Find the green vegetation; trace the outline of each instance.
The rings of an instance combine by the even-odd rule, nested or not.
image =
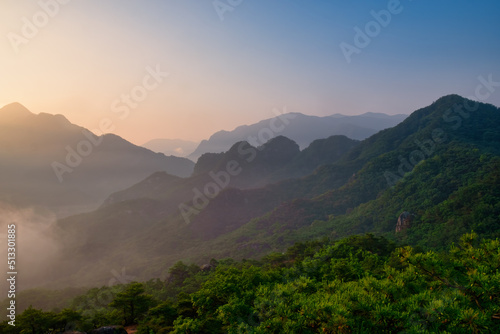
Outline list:
[[[152,303],[152,296],[144,294],[144,287],[139,283],[132,283],[127,286],[125,290],[117,294],[109,305],[109,306],[118,310],[122,312],[123,318],[123,323],[126,325],[134,324],[138,316],[146,311]]]
[[[371,235],[355,236],[336,241],[326,239],[295,244],[284,253],[272,253],[258,261],[214,260],[203,270],[196,266],[180,262],[171,268],[167,281],[151,280],[147,282],[93,289],[73,300],[72,308],[56,312],[44,311],[30,307],[17,317],[16,328],[2,322],[0,329],[1,333],[56,333],[64,329],[88,330],[106,325],[139,323],[138,334],[167,333],[406,333],[475,333],[500,331],[500,240],[480,240],[474,232],[463,236],[458,245],[451,245],[447,251],[420,252],[410,246],[400,247],[385,238]]]
[[[315,142],[297,155],[297,147],[286,138],[276,138],[251,162],[245,161],[250,155],[238,155],[238,145],[228,152],[205,157],[200,166],[199,174],[187,179],[180,179],[159,173],[130,188],[115,194],[97,211],[67,218],[58,222],[60,239],[75,241],[66,243],[62,256],[67,264],[63,269],[69,275],[59,276],[60,267],[54,268],[49,287],[66,286],[90,286],[102,284],[110,279],[110,268],[126,268],[129,273],[142,281],[161,276],[179,260],[200,265],[207,263],[212,258],[257,259],[273,251],[282,252],[296,243],[326,236],[337,239],[356,234],[373,233],[414,246],[435,249],[458,241],[461,235],[473,230],[482,238],[499,238],[500,200],[499,158],[500,137],[495,135],[500,127],[500,110],[492,105],[478,103],[477,110],[469,111],[474,103],[456,95],[449,95],[441,98],[429,106],[416,111],[395,127],[384,130],[359,143],[337,136]],[[188,224],[179,211],[179,203],[193,203],[195,188],[202,191],[206,185],[214,181],[206,172],[212,168],[216,173],[231,160],[241,162],[242,172],[231,179],[230,185],[209,201],[200,213],[191,215]],[[411,212],[413,219],[410,230],[394,235],[397,218],[404,211]],[[261,187],[255,186],[277,178],[301,175],[311,173],[303,177],[288,179]],[[94,259],[98,256],[103,266],[95,266]]]
[[[75,262],[70,271],[83,282],[101,281],[105,270],[126,265],[131,275],[146,282],[93,288],[87,291],[69,290],[58,292],[38,289],[19,293],[18,326],[0,325],[0,333],[57,333],[62,328],[88,331],[102,326],[138,324],[138,334],[169,333],[463,333],[500,332],[500,224],[500,137],[496,134],[500,125],[500,109],[480,103],[477,110],[459,121],[444,116],[466,103],[464,99],[452,95],[440,99],[431,106],[418,110],[395,128],[385,130],[359,143],[340,138],[317,141],[290,169],[307,170],[309,158],[313,166],[326,162],[317,157],[329,153],[337,162],[319,167],[311,175],[253,189],[225,188],[189,225],[176,218],[175,207],[179,202],[166,200],[175,193],[192,192],[192,186],[203,180],[194,178],[181,188],[169,175],[158,174],[120,194],[117,198],[93,213],[64,219],[64,229],[77,231],[76,242],[65,252]],[[397,218],[405,210],[410,218],[405,229],[395,232]],[[283,147],[291,147],[286,156],[298,150],[285,138],[278,138]],[[344,142],[353,147],[341,157],[336,155]],[[94,261],[97,255],[108,265],[96,271]],[[149,278],[162,276],[169,270],[166,280]],[[260,174],[249,169],[250,177]]]

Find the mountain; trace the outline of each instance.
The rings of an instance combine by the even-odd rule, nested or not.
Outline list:
[[[254,146],[259,146],[276,136],[281,135],[293,140],[303,149],[316,139],[326,138],[335,135],[343,135],[353,139],[360,140],[364,139],[374,134],[379,131],[396,125],[405,119],[408,115],[388,115],[380,113],[367,113],[355,116],[349,116],[337,114],[331,116],[321,117],[305,115],[300,113],[286,113],[270,119],[263,120],[255,124],[239,126],[232,131],[220,131],[214,134],[207,140],[203,140],[192,154],[187,157],[195,161],[205,153],[218,153],[227,151],[234,143],[241,141],[247,141]]]
[[[164,173],[155,173],[144,180],[129,188],[110,195],[104,202],[104,206],[126,201],[144,198],[166,202],[174,201],[177,209],[179,204],[191,200],[198,190],[204,191],[207,185],[214,184],[218,186],[220,190],[233,188],[242,189],[258,189],[275,182],[292,177],[301,177],[311,173],[319,166],[335,162],[345,153],[358,144],[358,141],[352,140],[344,136],[333,136],[329,138],[317,140],[301,152],[294,141],[282,136],[278,136],[270,140],[262,146],[254,147],[247,142],[239,142],[233,145],[226,153],[206,153],[196,163],[192,177],[183,179]]]
[[[17,102],[0,108],[0,201],[20,207],[40,206],[50,209],[60,216],[93,209],[98,205],[111,193],[128,187],[156,171],[162,171],[182,177],[190,176],[195,165],[190,160],[156,153],[135,145],[113,134],[108,134],[98,137],[86,129],[70,123],[64,116],[42,113],[35,115]]]
[[[284,201],[299,197],[309,197],[321,194],[340,179],[337,174],[315,181],[319,186],[310,188],[308,186],[314,175],[303,180],[284,181],[284,179],[295,177],[300,178],[313,172],[317,167],[337,161],[348,151],[357,145],[358,141],[352,140],[344,136],[333,136],[329,138],[315,141],[306,149],[299,151],[297,144],[286,137],[278,136],[257,148],[246,142],[236,143],[228,152],[216,154],[208,153],[202,156],[197,162],[193,176],[187,179],[179,179],[163,173],[156,173],[128,189],[113,194],[104,202],[104,206],[116,206],[116,217],[109,213],[105,215],[110,224],[120,224],[121,218],[117,208],[128,206],[133,211],[142,211],[143,199],[158,203],[161,212],[149,211],[151,219],[178,220],[188,222],[190,231],[195,237],[210,238],[237,228],[252,218],[265,213]],[[87,220],[100,221],[90,214],[76,219],[83,226]],[[225,194],[211,199],[211,192]],[[231,173],[231,164],[235,164],[237,173]],[[232,200],[231,205],[227,205],[227,196]],[[284,182],[271,185],[279,180]],[[242,208],[241,203],[246,203]]]
[[[472,229],[482,237],[500,237],[498,222],[500,215],[500,110],[495,106],[479,103],[473,108],[474,103],[454,94],[439,99],[427,107],[417,110],[397,126],[381,131],[335,155],[335,151],[346,137],[335,137],[316,142],[298,153],[294,142],[282,136],[263,145],[263,160],[254,159],[256,169],[268,171],[263,186],[234,187],[239,176],[252,181],[252,164],[243,164],[252,155],[240,153],[259,149],[246,142],[238,142],[225,154],[210,154],[199,160],[192,177],[183,180],[157,172],[129,189],[112,195],[99,210],[58,221],[55,233],[63,244],[57,266],[50,268],[51,273],[68,272],[69,276],[48,276],[45,281],[54,284],[95,284],[110,279],[110,270],[126,270],[127,274],[142,279],[164,276],[171,265],[180,260],[201,264],[209,262],[211,258],[256,258],[273,251],[282,252],[295,242],[327,237],[334,239],[353,234],[373,232],[391,239],[427,247],[441,247],[458,240],[458,236]],[[309,161],[320,161],[329,156],[336,159],[320,165],[307,175],[275,181],[273,177],[291,166],[304,166]],[[396,223],[401,212],[408,212],[409,228],[396,233]],[[287,163],[275,163],[272,152],[282,159]],[[222,187],[227,181],[226,175],[234,185]],[[275,152],[279,146],[284,152]],[[96,266],[96,257],[101,265]]]
[[[328,191],[318,197],[296,199],[282,204],[261,217],[248,222],[232,232],[224,234],[194,249],[186,250],[187,254],[210,252],[211,257],[227,257],[245,258],[262,256],[270,251],[281,251],[295,242],[309,240],[326,236],[334,239],[354,234],[371,233],[382,234],[389,238],[428,248],[442,248],[458,240],[461,235],[473,230],[482,237],[495,238],[500,236],[500,140],[500,108],[486,104],[478,104],[474,111],[465,109],[475,103],[456,95],[449,95],[438,100],[428,107],[415,111],[404,122],[393,128],[385,130],[363,141],[351,150],[332,166],[350,165],[354,173],[344,186]],[[395,232],[397,217],[406,210],[411,218],[410,227],[399,233]],[[236,211],[244,206],[234,206],[234,202],[225,204]]]
[[[146,148],[154,152],[162,153],[168,156],[172,155],[175,156],[184,157],[191,153],[196,149],[199,144],[199,142],[188,141],[179,139],[165,139],[153,139],[145,143],[141,146]]]
[[[195,168],[195,172],[192,177],[183,179],[161,172],[155,173],[130,188],[110,195],[99,209],[93,212],[78,215],[59,220],[55,229],[56,239],[63,242],[60,263],[68,272],[74,273],[71,278],[75,284],[89,282],[107,275],[107,271],[97,273],[89,268],[92,264],[92,258],[102,252],[104,264],[121,258],[136,269],[138,265],[147,272],[145,256],[145,252],[151,254],[150,261],[156,261],[158,255],[164,252],[167,248],[173,251],[189,248],[199,242],[198,237],[204,230],[197,228],[197,211],[202,211],[212,193],[222,192],[226,189],[241,191],[237,186],[256,194],[256,201],[247,207],[253,208],[260,203],[258,210],[241,210],[238,223],[231,228],[235,229],[252,217],[262,214],[283,202],[305,194],[299,186],[293,191],[281,191],[278,196],[268,198],[260,192],[265,191],[268,183],[283,177],[280,171],[297,175],[304,175],[322,164],[335,162],[347,151],[359,143],[343,136],[335,136],[330,138],[316,141],[309,148],[299,151],[297,144],[286,137],[276,137],[260,147],[254,147],[246,142],[236,143],[228,152],[219,154],[208,154],[200,159]],[[214,225],[212,233],[207,233],[206,238],[220,233],[228,228]],[[314,150],[321,155],[319,159],[311,159]],[[330,182],[323,180],[322,184],[327,188]],[[325,190],[317,190],[314,194],[320,194]],[[119,264],[111,264],[115,269]],[[291,166],[297,166],[296,171]]]

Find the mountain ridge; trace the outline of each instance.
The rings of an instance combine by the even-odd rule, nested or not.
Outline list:
[[[47,113],[34,114],[19,103],[12,103],[0,109],[0,158],[2,162],[0,166],[0,200],[20,207],[41,206],[54,211],[59,216],[69,215],[81,211],[88,211],[100,204],[110,193],[134,184],[153,172],[162,170],[185,177],[191,174],[195,164],[187,159],[165,156],[135,145],[118,136],[111,134],[97,136],[85,128],[71,123],[62,115],[54,115]]]
[[[310,155],[307,149],[300,151],[300,162],[314,161],[316,168],[305,175],[279,180],[273,179],[273,172],[269,173],[271,183],[243,188],[235,183],[223,187],[227,164],[233,160],[243,161],[251,155],[238,152],[239,143],[234,145],[228,154],[212,154],[216,161],[188,179],[178,179],[163,173],[155,173],[122,192],[115,193],[96,211],[59,220],[57,226],[60,237],[66,244],[61,256],[62,267],[53,268],[53,272],[73,272],[68,278],[52,277],[54,284],[94,284],[110,276],[104,268],[127,268],[127,272],[141,279],[162,276],[173,263],[180,260],[202,264],[213,258],[253,259],[274,251],[281,252],[295,242],[306,241],[327,236],[333,239],[353,234],[373,232],[391,239],[404,238],[413,244],[419,239],[434,244],[451,242],[470,225],[486,236],[498,233],[493,217],[500,214],[500,198],[497,172],[500,137],[495,135],[500,127],[500,110],[495,106],[479,103],[476,110],[460,123],[454,118],[457,105],[471,102],[456,95],[446,96],[423,108],[418,109],[398,126],[384,130],[360,142],[351,141],[353,145],[339,155],[333,154],[328,158],[328,150],[334,154],[348,139],[339,136],[322,140],[310,145]],[[414,228],[397,235],[395,229],[397,218],[405,210],[430,221],[416,218]],[[405,168],[403,175],[397,175],[402,159],[410,160],[414,151],[422,149],[417,140],[433,153]],[[428,142],[437,128],[447,133],[447,139],[430,147]],[[468,202],[464,196],[475,191],[487,194],[486,198],[474,198],[472,202],[480,209],[467,209]],[[463,220],[452,222],[442,212],[450,212],[450,205],[463,214]],[[181,204],[193,209],[186,220],[181,209]],[[385,175],[388,171],[398,176],[393,186]],[[105,266],[96,269],[93,264],[97,255]],[[258,151],[258,147],[242,141],[245,149]],[[487,215],[488,219],[474,223],[474,216]],[[259,167],[241,164],[242,170]],[[218,184],[209,172],[220,175]],[[322,163],[323,158],[334,159],[334,163]],[[488,182],[480,182],[483,175]],[[287,160],[286,167],[294,164]],[[204,191],[209,184],[210,193]],[[442,231],[444,223],[448,228]],[[283,169],[277,169],[279,175]]]
[[[293,140],[303,149],[316,139],[326,138],[335,135],[344,135],[352,139],[358,140],[366,138],[380,130],[397,124],[408,116],[403,114],[392,115],[378,114],[375,118],[372,113],[366,113],[361,115],[336,117],[328,116],[313,116],[300,113],[286,113],[275,117],[260,121],[250,125],[241,125],[231,131],[222,130],[212,134],[208,140],[202,140],[196,150],[187,157],[195,161],[204,153],[218,153],[226,151],[236,142],[243,141],[247,141],[254,146],[260,146],[273,137],[282,135]]]

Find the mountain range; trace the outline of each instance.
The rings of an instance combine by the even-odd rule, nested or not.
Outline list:
[[[394,126],[404,120],[408,116],[403,114],[393,115],[388,115],[380,113],[366,113],[361,115],[349,116],[338,114],[322,117],[306,115],[299,113],[279,113],[276,117],[264,120],[254,124],[240,126],[232,131],[218,131],[207,140],[203,140],[196,149],[186,157],[195,161],[205,153],[218,153],[228,151],[235,142],[246,141],[255,146],[260,146],[270,139],[279,135],[284,136],[296,142],[302,150],[315,140],[329,137],[333,135],[343,135],[352,139],[361,140],[366,138],[381,130]]]
[[[496,106],[470,101],[454,94],[440,98],[428,106],[415,111],[401,123],[391,128],[383,130],[360,142],[339,135],[314,142],[303,150],[291,139],[279,136],[257,147],[246,141],[235,142],[225,153],[204,154],[198,161],[191,177],[183,179],[163,173],[156,173],[129,188],[111,195],[98,210],[58,220],[54,232],[62,247],[57,264],[51,271],[69,273],[63,277],[57,274],[45,277],[47,284],[70,285],[100,284],[110,277],[110,271],[124,269],[131,275],[140,279],[165,276],[169,267],[178,260],[201,264],[209,262],[211,258],[256,258],[273,251],[281,252],[294,243],[323,237],[336,238],[368,232],[422,247],[443,247],[457,240],[463,233],[473,230],[481,236],[498,237],[500,212],[500,111]],[[405,230],[396,233],[396,222],[403,211],[412,220]]]
[[[190,176],[195,164],[187,159],[156,153],[144,148],[134,145],[118,136],[111,134],[98,136],[86,129],[71,123],[63,116],[44,113],[34,114],[18,103],[13,103],[0,109],[0,201],[16,207],[38,207],[52,211],[59,217],[95,209],[111,193],[128,187],[138,182],[154,172],[163,171],[181,177]]]

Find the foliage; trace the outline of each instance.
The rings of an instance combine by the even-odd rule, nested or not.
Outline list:
[[[335,241],[326,239],[297,244],[284,253],[271,254],[260,261],[219,261],[206,272],[180,262],[170,270],[171,276],[162,282],[158,280],[113,287],[116,292],[109,306],[93,312],[65,309],[59,312],[48,312],[30,307],[17,317],[17,327],[0,324],[1,333],[56,333],[66,329],[89,330],[98,326],[88,326],[100,316],[110,325],[123,320],[126,324],[139,323],[138,334],[167,333],[443,333],[479,333],[500,331],[500,240],[480,240],[475,232],[463,235],[458,245],[451,245],[448,251],[434,251],[420,252],[410,246],[398,247],[394,242],[373,235],[355,236]],[[73,305],[81,307],[83,301],[95,298],[97,289],[91,289],[84,295],[75,298]],[[186,285],[195,291],[185,293]],[[165,295],[166,287],[170,296]],[[195,286],[192,281],[201,283]]]
[[[125,290],[117,294],[109,305],[109,306],[118,310],[123,313],[123,321],[124,325],[128,325],[136,323],[136,319],[143,314],[148,310],[152,303],[152,296],[145,294],[145,290],[141,283],[133,282],[127,286]]]

